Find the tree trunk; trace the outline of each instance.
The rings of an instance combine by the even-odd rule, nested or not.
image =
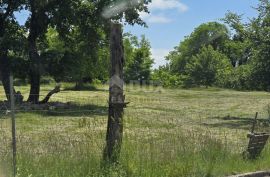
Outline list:
[[[30,65],[29,74],[30,84],[31,86],[29,95],[28,100],[28,102],[32,102],[32,103],[36,104],[39,102],[40,86],[40,76],[41,78],[40,71],[40,57],[38,53],[37,48],[36,39],[30,35],[28,42],[29,42],[29,51]]]
[[[8,51],[7,46],[5,46],[2,42],[0,45],[0,72],[1,78],[5,93],[7,100],[10,100],[10,87],[9,78],[11,70],[10,61],[8,59]],[[6,26],[5,23],[5,19],[1,18],[0,23],[0,39],[4,38],[5,34],[5,30]],[[15,91],[14,92],[15,94]]]
[[[6,11],[3,15],[3,13],[1,13],[0,18],[0,59],[0,74],[6,97],[9,102],[10,100],[10,84],[11,66],[10,61],[8,58],[8,53],[9,45],[8,47],[6,43],[5,45],[5,35],[10,35],[6,33],[7,31],[9,20],[8,18],[12,15],[14,10],[13,7],[14,2],[10,1],[8,1]],[[13,88],[14,93],[16,93],[14,87]]]
[[[83,89],[83,84],[84,86],[83,81],[81,77],[76,83],[75,88],[75,90],[79,90]]]
[[[109,97],[108,123],[107,127],[106,144],[104,151],[104,160],[107,162],[114,163],[118,162],[119,157],[121,148],[123,133],[123,110],[126,105],[125,101],[125,97],[123,94],[123,67],[124,61],[122,35],[122,29],[120,24],[112,24],[111,27],[110,45],[111,51],[111,70],[110,74],[111,78],[110,80]]]
[[[1,78],[5,93],[7,100],[10,100],[10,77],[9,79],[10,75],[10,63],[7,56],[7,51],[1,51],[0,58],[0,66]]]

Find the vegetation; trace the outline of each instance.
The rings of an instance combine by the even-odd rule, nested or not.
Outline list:
[[[142,25],[146,25],[139,16],[139,12],[148,12],[148,0],[133,4],[132,1],[127,1],[127,9],[117,12],[111,11],[108,7],[112,9],[117,5],[118,1],[105,0],[99,1],[69,0],[63,1],[51,0],[43,2],[39,1],[30,0],[12,1],[1,1],[0,7],[1,19],[1,27],[0,38],[1,54],[0,67],[2,72],[1,77],[4,86],[7,99],[9,99],[9,76],[11,72],[11,66],[14,65],[14,73],[23,73],[24,79],[29,79],[30,87],[28,102],[39,103],[40,83],[41,77],[47,74],[55,78],[56,81],[63,81],[68,79],[61,76],[65,75],[71,81],[77,81],[77,87],[82,87],[82,82],[86,80],[91,81],[95,79],[106,79],[106,73],[108,66],[106,60],[108,60],[108,38],[111,20],[124,22],[131,25],[137,24]],[[25,25],[20,26],[17,21],[14,12],[19,12],[25,9],[30,14]],[[20,63],[24,63],[24,67],[19,67],[10,57],[18,59]],[[16,48],[18,44],[17,41],[21,41],[20,49]],[[110,12],[108,15],[103,11]]]
[[[30,91],[29,102],[38,102],[41,75],[51,77],[57,82],[76,82],[76,90],[82,89],[84,83],[99,80],[104,83],[108,81],[109,59],[109,43],[108,39],[110,18],[116,20],[123,19],[129,24],[147,25],[138,16],[139,11],[147,12],[148,1],[128,9],[124,12],[117,15],[104,14],[104,9],[110,3],[117,6],[117,1],[108,1],[92,2],[76,0],[72,1],[59,2],[52,0],[47,3],[40,3],[23,1],[6,1],[1,2],[3,27],[1,34],[1,56],[0,65],[2,73],[2,80],[7,98],[9,93],[8,76],[12,70],[16,78],[30,83]],[[125,34],[123,39],[126,63],[125,68],[125,82],[135,81],[148,83],[152,80],[157,84],[159,83],[166,87],[179,87],[212,86],[245,90],[265,90],[269,89],[268,44],[269,1],[260,0],[257,10],[258,16],[245,23],[242,22],[242,17],[231,12],[227,13],[221,22],[210,22],[200,25],[188,36],[166,57],[169,63],[168,65],[155,70],[151,70],[154,61],[151,57],[151,45],[144,35],[139,39],[131,34]],[[33,11],[25,25],[19,26],[13,13],[23,10]],[[206,48],[209,52],[209,57],[206,56]],[[78,15],[82,18],[74,18]]]
[[[185,84],[186,86],[190,86],[194,84],[202,85],[207,86],[205,87],[211,86],[216,82],[218,77],[220,79],[226,72],[230,72],[231,68],[231,66],[227,57],[223,54],[219,52],[214,50],[212,46],[208,46],[210,47],[203,47],[196,56],[193,56],[193,57],[186,67],[186,73],[187,79],[185,80]]]
[[[229,12],[223,20],[224,24],[216,22],[211,22],[203,24],[198,27],[188,36],[166,57],[169,62],[169,68],[166,72],[173,76],[177,75],[180,80],[179,86],[186,86],[214,85],[219,87],[250,90],[269,90],[269,70],[268,66],[269,54],[268,46],[269,36],[267,35],[269,32],[269,6],[269,1],[261,0],[258,6],[256,9],[258,13],[258,17],[254,18],[246,23],[242,23],[242,16]],[[223,63],[222,67],[227,69],[222,73],[218,73],[218,70],[213,70],[213,67],[202,66],[202,63],[199,64],[200,60],[206,64],[209,57],[202,56],[202,49],[211,47],[216,53],[220,53],[219,57],[214,55],[215,60],[221,60],[220,63]],[[202,82],[202,79],[196,78],[197,75],[209,81]],[[160,71],[154,71],[158,73],[164,73],[163,67]],[[174,82],[169,86],[175,86]],[[194,62],[194,58],[198,58],[195,62],[195,65]],[[164,86],[168,85],[167,83],[163,83]],[[228,66],[228,62],[230,62],[230,66]]]
[[[144,82],[149,82],[150,78],[152,64],[154,63],[153,59],[151,57],[151,51],[150,53],[151,48],[150,44],[145,37],[146,36],[142,36],[140,41],[137,40],[139,39],[135,36],[130,35],[132,34],[126,34],[126,36],[124,39],[125,57],[126,61],[125,70],[125,81],[128,82],[137,81],[142,84]]]
[[[18,176],[157,176],[222,176],[244,172],[269,169],[270,150],[268,145],[259,159],[252,161],[242,159],[242,153],[247,146],[248,140],[246,136],[251,126],[255,111],[259,111],[259,124],[255,130],[269,129],[268,116],[266,105],[269,101],[269,94],[265,92],[241,92],[211,88],[186,90],[180,89],[169,89],[155,90],[148,87],[139,87],[130,86],[126,87],[127,101],[132,101],[125,112],[124,121],[124,138],[120,164],[106,169],[101,169],[102,150],[105,143],[105,139],[107,116],[107,106],[108,91],[103,87],[97,86],[97,91],[63,91],[53,97],[51,102],[73,100],[70,109],[54,109],[39,111],[17,112],[18,154]],[[10,147],[10,119],[5,119],[5,113],[1,112],[0,126],[1,151],[1,159],[5,159],[3,167],[10,167],[11,160]],[[24,86],[19,88],[24,95],[28,95],[28,87]],[[41,94],[45,93],[53,86],[42,86]],[[2,170],[11,170],[6,168]]]
[[[258,131],[269,132],[269,99],[270,77],[270,42],[270,0],[260,0],[257,8],[258,16],[244,23],[241,16],[231,12],[227,13],[222,21],[201,24],[188,36],[166,57],[168,64],[152,70],[154,60],[151,53],[151,44],[145,36],[138,37],[128,33],[122,35],[120,30],[116,30],[119,34],[117,46],[110,57],[110,32],[111,23],[125,24],[147,26],[140,16],[141,13],[147,13],[150,0],[136,1],[101,0],[97,1],[83,0],[49,0],[45,1],[25,0],[1,0],[0,5],[0,77],[2,84],[0,99],[0,159],[0,176],[9,176],[12,165],[12,153],[10,147],[10,128],[9,111],[10,91],[14,90],[17,109],[16,112],[18,156],[18,176],[51,176],[55,177],[70,176],[106,176],[110,177],[133,176],[169,176],[199,176],[221,176],[250,171],[269,169],[270,145],[266,146],[261,156],[253,160],[243,159],[243,153],[247,145],[246,135],[251,125],[255,112],[260,112],[258,123]],[[120,159],[115,158],[114,163],[106,164],[105,140],[107,122],[112,128],[107,128],[108,132],[115,130],[117,126],[121,136],[116,135],[114,143],[119,145]],[[25,24],[20,26],[14,14],[23,10],[27,11],[29,16]],[[108,95],[107,84],[114,73],[116,77],[115,84],[111,81],[110,91],[115,93],[109,100],[110,112],[108,117]],[[13,72],[16,87],[10,88],[10,76]],[[121,89],[123,82],[119,78],[123,79],[128,84],[124,94]],[[122,115],[125,102],[129,103],[124,115],[124,122],[122,125]],[[115,57],[120,60],[113,66],[109,61]],[[57,83],[62,83],[63,89]],[[124,131],[122,144],[122,130]],[[115,148],[111,148],[112,155]],[[122,9],[116,9],[119,5]],[[109,76],[109,70],[113,71]]]

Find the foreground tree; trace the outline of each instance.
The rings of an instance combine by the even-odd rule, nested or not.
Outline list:
[[[15,20],[14,13],[22,8],[22,0],[2,0],[4,1],[0,1],[0,75],[7,99],[9,100],[10,91],[9,82],[9,78],[11,71],[11,62],[9,58],[10,53],[15,50],[12,49],[19,49],[17,48],[20,43],[18,39],[20,30],[19,26]]]
[[[109,106],[108,123],[106,139],[106,145],[104,153],[104,157],[106,161],[113,162],[117,162],[119,157],[121,148],[123,132],[123,113],[125,105],[125,97],[123,91],[124,82],[123,79],[124,54],[123,50],[122,35],[121,24],[112,24],[111,39],[111,70],[110,74],[111,78],[110,80],[109,97]]]

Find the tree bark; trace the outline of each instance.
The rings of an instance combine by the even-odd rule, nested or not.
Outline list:
[[[0,23],[0,37],[1,41],[0,48],[0,72],[1,78],[5,93],[7,100],[10,100],[10,78],[9,78],[11,70],[10,62],[8,59],[8,50],[7,46],[6,46],[2,43],[4,39],[3,39],[6,34],[5,35],[6,30],[5,29],[6,27],[5,18],[1,18]],[[15,89],[14,92],[15,94]]]
[[[1,78],[5,93],[7,100],[10,100],[10,77],[9,79],[10,75],[10,63],[7,56],[7,51],[1,51],[0,58],[0,66]]]
[[[11,34],[7,34],[8,24],[10,20],[9,17],[11,17],[15,9],[17,9],[17,5],[18,5],[22,3],[17,4],[17,2],[15,1],[8,1],[5,13],[1,13],[0,16],[0,60],[0,74],[6,97],[9,102],[10,100],[10,82],[11,66],[10,61],[8,58],[8,50],[10,46],[7,46],[5,39],[5,36]],[[14,87],[13,88],[14,93],[16,93]]]
[[[37,40],[35,36],[32,36],[30,33],[28,41],[29,53],[30,63],[29,74],[30,84],[31,86],[29,96],[27,101],[36,104],[39,102],[40,86],[40,76],[41,78],[40,69],[40,57],[38,53],[36,41]]]
[[[107,127],[106,144],[104,151],[104,160],[108,162],[117,163],[120,155],[123,133],[123,116],[124,108],[126,105],[125,101],[125,97],[123,93],[123,83],[124,85],[123,79],[124,51],[122,39],[122,29],[120,24],[112,24],[111,27],[110,43],[111,53],[111,70],[110,74],[111,78],[110,80],[109,97],[108,123]]]

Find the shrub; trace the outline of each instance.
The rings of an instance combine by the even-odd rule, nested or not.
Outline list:
[[[218,86],[226,88],[229,88],[241,90],[250,90],[255,88],[256,87],[253,83],[252,85],[251,73],[252,75],[251,70],[249,65],[242,65],[238,67],[230,71],[232,72],[228,72],[224,78],[219,78]]]
[[[182,85],[183,83],[180,75],[170,73],[165,67],[160,67],[157,71],[156,69],[152,75],[152,80],[156,83],[163,86],[164,87],[176,87]]]

